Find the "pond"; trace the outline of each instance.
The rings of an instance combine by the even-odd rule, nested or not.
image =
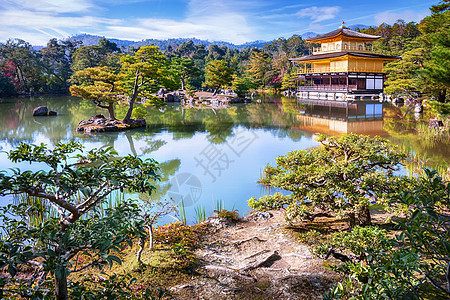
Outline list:
[[[177,104],[170,104],[160,109],[140,107],[137,114],[146,114],[147,128],[117,133],[108,133],[86,136],[76,133],[75,129],[78,122],[95,114],[105,112],[87,101],[65,96],[46,96],[35,98],[18,98],[0,99],[0,150],[7,151],[13,149],[21,142],[53,145],[61,141],[75,140],[83,143],[87,149],[111,146],[122,156],[130,153],[145,158],[153,158],[160,163],[161,182],[157,184],[158,190],[150,198],[174,199],[177,204],[183,201],[189,223],[195,223],[195,210],[204,207],[208,217],[219,204],[229,210],[236,209],[241,216],[249,212],[248,199],[266,194],[267,190],[257,183],[265,166],[274,163],[276,157],[296,149],[306,149],[318,145],[314,138],[320,133],[335,135],[353,133],[384,136],[408,150],[426,156],[431,163],[443,167],[448,167],[450,151],[447,143],[425,142],[415,137],[411,130],[415,123],[413,117],[398,121],[396,117],[405,110],[376,102],[344,103],[335,103],[300,100],[276,96],[260,95],[250,104],[235,104],[228,107],[188,107]],[[57,117],[32,117],[32,109],[39,105],[45,105],[59,113]],[[30,170],[30,164],[13,164],[7,160],[6,155],[3,151],[0,155],[0,170],[16,167]],[[0,198],[3,206],[10,198]],[[125,113],[123,109],[118,108],[118,116]],[[41,167],[35,165],[35,171]]]

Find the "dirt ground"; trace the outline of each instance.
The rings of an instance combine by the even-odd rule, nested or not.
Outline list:
[[[231,224],[222,219],[214,219],[208,220],[216,231],[212,234],[208,234],[204,247],[196,251],[196,255],[201,259],[202,265],[189,283],[170,288],[173,295],[180,299],[322,299],[324,295],[337,280],[336,274],[323,266],[324,261],[313,256],[310,252],[307,245],[301,245],[291,231],[287,230],[282,211],[264,212],[260,212],[249,215],[236,224]]]

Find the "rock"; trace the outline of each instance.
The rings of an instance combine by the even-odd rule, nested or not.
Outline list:
[[[33,111],[33,116],[47,116],[48,114],[48,108],[45,106],[40,106],[36,107]]]
[[[273,253],[262,259],[240,270],[241,272],[245,272],[250,271],[257,268],[264,267],[268,267],[274,263],[276,261],[281,259],[282,257],[277,253],[279,252],[275,251]]]
[[[423,106],[420,102],[416,102],[415,107],[414,109],[415,113],[419,113],[419,114],[423,112]]]
[[[234,226],[236,223],[231,220],[222,218],[211,218],[204,222],[210,224],[217,229],[223,228],[231,226]]]
[[[164,97],[165,93],[165,89],[164,88],[160,88],[157,94],[158,97]]]
[[[441,120],[437,119],[430,119],[428,124],[429,128],[439,128],[444,126],[443,122]]]
[[[404,103],[404,99],[401,97],[397,97],[393,99],[392,102],[395,103]]]
[[[211,265],[207,265],[203,268],[208,271],[209,275],[215,278],[217,278],[223,276],[227,276],[233,279],[238,281],[251,282],[251,283],[256,281],[255,279],[250,276],[245,275],[240,273],[236,270],[229,268],[221,266]]]
[[[91,119],[106,119],[104,115],[102,114],[99,114],[92,116]]]
[[[84,120],[79,123],[77,127],[77,132],[82,132],[86,134],[101,132],[108,132],[119,131],[141,127],[145,127],[146,123],[144,119],[131,119],[126,123],[121,120],[116,120],[106,119],[103,115],[99,114],[101,115],[96,115],[87,120]]]
[[[173,94],[166,94],[164,97],[164,101],[167,102],[174,102],[175,97],[174,96]]]
[[[52,110],[48,112],[48,116],[57,116],[57,112],[56,111],[52,111]]]
[[[178,285],[170,288],[170,290],[174,291],[186,289],[194,289],[195,287],[194,285],[188,284],[184,284],[182,285]]]
[[[257,212],[250,214],[247,218],[246,216],[246,220],[251,221],[267,220],[268,219],[273,217],[273,214],[269,212]]]

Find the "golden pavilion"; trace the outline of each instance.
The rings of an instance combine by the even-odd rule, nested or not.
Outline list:
[[[371,35],[358,32],[348,29],[343,24],[340,28],[329,33],[306,39],[307,42],[320,44],[319,48],[313,48],[312,55],[296,58],[289,58],[293,63],[299,67],[299,75],[298,79],[305,82],[305,86],[299,86],[297,96],[306,99],[316,99],[340,101],[366,99],[377,99],[383,91],[384,76],[383,71],[383,63],[401,58],[399,57],[373,53],[372,42],[380,38],[380,36]]]

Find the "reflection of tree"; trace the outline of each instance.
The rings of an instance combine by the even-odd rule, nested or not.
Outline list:
[[[0,126],[0,140],[6,141],[13,146],[17,146],[22,141],[29,143],[33,142],[38,135],[48,138],[51,142],[55,144],[60,141],[68,140],[72,135],[72,122],[70,108],[76,104],[76,99],[69,97],[62,97],[48,97],[28,98],[11,98],[0,102],[0,120],[1,124],[7,124],[7,126]],[[46,105],[50,110],[54,110],[58,112],[58,117],[32,117],[32,110],[39,105]]]
[[[448,168],[450,164],[448,157],[450,157],[450,147],[448,147],[448,142],[436,140],[432,138],[427,138],[417,133],[416,128],[420,122],[416,121],[413,116],[403,118],[406,107],[399,108],[391,106],[385,109],[383,130],[390,134],[389,139],[395,144],[401,145],[404,151],[414,154],[424,162],[426,166],[434,168]]]
[[[160,200],[166,195],[170,188],[170,181],[172,177],[180,167],[181,163],[180,159],[175,159],[161,163],[158,166],[160,170],[156,173],[161,176],[159,181],[154,182],[156,189],[151,195],[145,194],[140,194],[139,197],[142,200],[149,202],[156,201]]]
[[[134,144],[132,144],[132,140],[133,136],[136,140],[144,140],[146,145],[144,148],[140,148],[139,150],[141,151],[142,155],[146,155],[150,154],[150,153],[158,150],[167,143],[166,141],[159,139],[154,139],[155,134],[147,130],[145,131],[134,131],[136,132],[130,131],[126,132],[127,138],[129,140],[130,144],[130,149],[134,150]],[[133,153],[135,153],[135,149]]]
[[[220,109],[222,110],[212,111],[204,120],[205,128],[208,133],[208,139],[211,143],[218,144],[224,143],[228,137],[229,137],[233,134],[232,130],[235,124],[233,119],[230,115],[230,113],[235,111],[231,109]]]
[[[153,140],[149,137],[163,131],[171,132],[174,140],[191,138],[198,132],[206,132],[210,141],[214,143],[223,143],[232,135],[234,127],[241,126],[248,128],[263,128],[271,131],[275,135],[289,137],[297,141],[301,136],[301,131],[291,129],[296,125],[297,104],[295,100],[266,97],[262,103],[239,104],[223,109],[201,109],[187,108],[174,104],[168,104],[162,110],[149,106],[141,106],[147,113],[146,120],[148,125],[145,131],[132,130],[124,134],[130,145],[131,152],[138,154],[147,154],[158,149],[163,145],[162,141]],[[0,128],[0,139],[8,141],[16,146],[20,141],[32,142],[40,134],[47,137],[53,143],[63,140],[69,140],[75,133],[75,128],[79,122],[101,112],[89,101],[71,97],[49,97],[45,98],[39,98],[34,101],[28,101],[15,100],[10,103],[1,103],[0,117],[3,117],[3,123],[11,125]],[[95,136],[87,137],[81,134],[75,136],[84,141],[98,141],[113,147],[119,133],[108,133]],[[31,118],[31,110],[38,105],[47,105],[50,109],[58,111],[58,116],[50,118]],[[133,141],[145,139],[149,145],[147,149],[135,149]],[[116,109],[118,115],[125,112],[119,105]]]

